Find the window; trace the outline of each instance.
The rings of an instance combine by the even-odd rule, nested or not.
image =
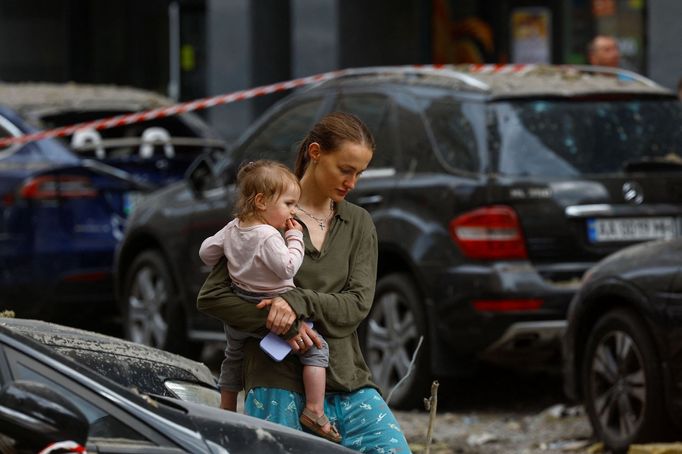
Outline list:
[[[353,94],[351,95],[341,95],[335,110],[354,114],[364,122],[373,135],[376,145],[376,149],[369,168],[393,168],[398,167],[400,157],[396,143],[391,118],[392,109],[388,97],[371,94]]]
[[[397,131],[402,150],[405,157],[401,171],[405,171],[411,173],[424,173],[443,172],[443,167],[436,156],[426,131],[423,119],[413,98],[402,97],[396,98],[398,125]]]
[[[138,431],[120,420],[110,411],[104,407],[96,404],[100,399],[77,384],[72,382],[43,365],[13,350],[7,349],[8,359],[14,380],[27,380],[45,384],[63,396],[77,407],[86,417],[90,426],[88,437],[109,438],[114,438],[147,442],[149,440]]]
[[[620,173],[626,164],[653,162],[668,162],[672,165],[682,161],[682,129],[682,103],[676,100],[636,99],[614,99],[610,100],[587,100],[583,101],[545,100],[519,101],[511,103],[501,103],[496,106],[501,140],[500,146],[499,171],[507,175],[537,175],[570,176],[586,174]]]
[[[83,158],[98,159],[132,173],[153,184],[164,185],[182,178],[190,164],[202,153],[209,150],[223,150],[225,145],[195,114],[185,113],[98,130],[91,128],[78,130],[68,138],[61,139],[63,143]],[[97,110],[61,110],[55,113],[51,111],[40,118],[40,124],[47,129],[61,127],[78,123],[86,123],[99,119],[131,114],[130,110],[117,110],[112,108]]]
[[[317,117],[321,103],[321,99],[314,99],[294,106],[270,119],[261,130],[256,133],[253,139],[237,153],[240,160],[247,161],[262,159],[276,160],[284,163],[293,169],[299,144],[313,125]]]
[[[440,155],[446,168],[452,171],[477,172],[481,169],[475,132],[471,119],[476,115],[476,110],[473,105],[449,100],[438,99],[431,102],[424,110],[425,115],[431,129],[436,150]]]

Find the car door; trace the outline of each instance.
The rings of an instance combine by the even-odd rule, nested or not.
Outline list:
[[[34,356],[25,351],[0,343],[0,365],[3,372],[0,376],[0,383],[3,387],[15,381],[27,381],[43,384],[55,391],[79,409],[87,419],[89,426],[87,448],[89,452],[100,453],[149,452],[178,453],[184,451],[156,430],[129,414],[120,407],[72,378],[78,373],[66,375],[52,367],[50,358],[40,358],[44,355]]]
[[[674,263],[677,263],[677,269],[669,291],[667,292],[666,319],[669,325],[665,331],[667,340],[667,350],[670,356],[667,364],[670,369],[671,375],[671,383],[682,383],[682,240],[678,240],[671,241],[665,255],[672,258]],[[677,392],[679,396],[679,385]]]

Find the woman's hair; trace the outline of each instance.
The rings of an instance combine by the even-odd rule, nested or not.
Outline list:
[[[271,200],[278,197],[291,185],[301,188],[298,178],[292,173],[290,169],[283,164],[275,161],[267,160],[256,160],[242,165],[239,170],[237,177],[237,185],[238,195],[234,210],[234,216],[242,220],[255,215],[258,211],[255,204],[255,198],[260,192],[266,200]]]
[[[319,144],[323,153],[330,153],[336,151],[343,142],[350,142],[354,144],[365,145],[374,152],[375,148],[374,140],[371,133],[365,124],[357,116],[347,113],[339,112],[335,112],[327,115],[320,120],[309,132],[299,145],[298,154],[295,166],[295,174],[298,178],[302,177],[309,163],[310,158],[307,151],[310,144],[315,142]]]

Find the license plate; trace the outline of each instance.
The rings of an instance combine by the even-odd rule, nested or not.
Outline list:
[[[678,236],[678,226],[675,217],[648,217],[646,218],[626,218],[604,219],[589,219],[587,222],[588,239],[593,243],[615,241],[644,241],[662,239],[670,239]]]

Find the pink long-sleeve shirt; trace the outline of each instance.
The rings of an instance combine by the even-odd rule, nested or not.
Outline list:
[[[205,239],[200,247],[199,256],[207,266],[214,266],[224,254],[227,258],[227,268],[233,283],[242,289],[250,292],[272,294],[279,294],[294,287],[293,278],[302,264],[304,253],[303,233],[295,229],[287,230],[283,239],[280,231],[269,225],[263,224],[247,227],[241,227],[238,219],[234,219],[214,235]]]

